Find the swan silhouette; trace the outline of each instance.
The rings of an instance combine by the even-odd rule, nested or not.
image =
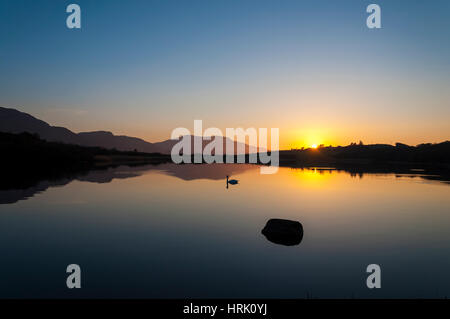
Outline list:
[[[228,174],[227,177],[227,189],[229,184],[234,185],[238,184],[238,180],[235,179],[231,179],[230,181]]]

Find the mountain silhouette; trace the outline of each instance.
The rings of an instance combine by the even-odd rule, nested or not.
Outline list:
[[[222,139],[222,153],[218,152],[214,154],[221,155],[226,154],[226,148],[227,142],[231,142],[234,147],[234,154],[244,154],[257,153],[259,149],[255,146],[250,146],[246,144],[234,141],[234,144],[231,139],[219,136],[218,137],[211,137],[211,139],[203,138],[199,136],[184,136],[191,139],[191,154],[194,154],[194,144],[196,143],[202,145],[202,150],[210,143],[216,138],[220,139]],[[170,154],[173,147],[173,146],[180,141],[171,139],[161,142],[153,143],[158,150],[159,153],[166,154]],[[260,151],[264,151],[264,149],[260,148]]]
[[[139,138],[126,136],[119,136],[107,131],[99,131],[75,133],[68,129],[63,127],[52,126],[49,124],[26,113],[10,108],[6,108],[0,107],[0,132],[15,133],[21,133],[25,132],[39,135],[41,139],[51,142],[59,142],[84,146],[102,147],[108,149],[115,149],[121,151],[135,151],[149,153],[153,153],[170,154],[172,147],[180,140],[173,140],[171,139],[155,143],[151,143]],[[234,142],[235,154],[240,154],[239,147],[244,150],[245,153],[256,152],[256,147],[246,145],[238,142]],[[194,141],[203,144],[202,150],[211,141],[206,139],[201,141],[202,138],[197,136],[191,136],[191,153],[194,153]],[[222,137],[224,149],[228,138]]]

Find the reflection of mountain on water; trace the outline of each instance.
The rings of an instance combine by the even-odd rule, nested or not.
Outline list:
[[[139,171],[135,170],[136,171],[130,170],[128,171],[126,166],[122,166],[115,168],[110,168],[103,170],[94,170],[89,172],[84,175],[80,175],[74,179],[85,182],[98,183],[109,183],[116,179],[124,179],[136,177],[143,175]]]
[[[52,187],[64,186],[75,180],[94,183],[109,183],[115,179],[126,179],[140,176],[152,171],[156,171],[188,181],[201,179],[216,180],[224,179],[227,175],[232,176],[239,174],[251,169],[259,169],[259,166],[250,164],[186,164],[178,165],[169,163],[156,165],[118,166],[79,172],[51,171],[50,175],[43,173],[28,174],[9,172],[0,181],[0,204],[10,204],[27,199]],[[322,174],[331,173],[335,171],[343,171],[354,177],[362,178],[366,174],[384,175],[393,173],[398,179],[407,177],[440,182],[450,184],[450,175],[448,170],[439,170],[426,168],[422,169],[403,167],[344,166],[336,167],[296,167],[292,166],[291,169],[309,170],[313,169]]]
[[[160,169],[164,171],[168,174],[179,178],[187,181],[191,180],[202,179],[219,180],[223,179],[228,175],[230,176],[238,174],[250,169],[255,169],[257,166],[250,164],[242,164],[238,165],[234,164],[207,164],[203,165],[191,164],[178,165],[168,164],[160,164],[157,169]]]
[[[4,179],[0,182],[0,204],[10,204],[33,197],[36,194],[41,193],[52,187],[64,186],[75,180],[94,183],[109,183],[116,179],[126,179],[140,176],[151,171],[161,171],[169,175],[188,181],[199,179],[219,180],[224,179],[226,175],[235,175],[243,172],[249,169],[256,169],[256,166],[248,164],[237,165],[233,164],[213,164],[209,165],[189,164],[178,165],[174,164],[161,164],[159,165],[121,166],[78,172],[80,173],[52,172],[51,176],[27,176],[9,174],[10,178]]]
[[[77,177],[76,180],[98,183],[108,183],[115,179],[122,179],[140,176],[150,171],[161,171],[168,175],[176,177],[187,181],[200,179],[219,180],[224,179],[226,175],[233,175],[238,174],[250,169],[256,169],[256,165],[246,164],[239,165],[231,164],[212,164],[208,165],[190,164],[186,164],[178,165],[169,163],[167,164],[132,166],[122,166],[100,170],[91,171],[83,175]]]
[[[57,181],[43,181],[39,182],[34,186],[22,189],[18,188],[4,189],[3,186],[0,192],[0,204],[10,204],[32,197],[36,194],[46,191],[50,187],[64,186],[69,183],[73,179],[65,179]]]

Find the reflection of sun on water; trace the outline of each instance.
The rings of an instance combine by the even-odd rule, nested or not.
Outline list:
[[[331,169],[304,168],[306,169],[291,169],[286,172],[286,178],[290,184],[297,186],[295,187],[318,188],[326,188],[330,187],[330,183],[338,177],[337,172],[330,168]]]

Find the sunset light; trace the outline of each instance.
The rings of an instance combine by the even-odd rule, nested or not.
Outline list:
[[[121,308],[132,311],[141,306],[151,315],[178,318],[262,318],[281,319],[301,316],[306,308],[321,309],[392,306],[398,301],[402,311],[424,306],[434,309],[450,297],[450,0],[366,1],[307,0],[171,1],[116,0],[34,1],[0,0],[0,243],[2,256],[0,271],[0,299],[17,309],[20,303],[53,307],[53,301],[75,303],[76,310],[98,303],[102,312]]]

